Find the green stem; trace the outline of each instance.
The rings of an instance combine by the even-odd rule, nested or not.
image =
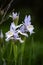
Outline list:
[[[31,65],[32,53],[34,57],[34,49],[33,45],[34,45],[33,37],[32,36],[31,45],[30,51],[30,55],[29,58],[30,56],[29,61],[29,65]]]
[[[11,56],[12,50],[12,42],[11,45],[9,57]]]
[[[17,54],[18,56],[17,50],[17,46],[13,41],[13,51],[14,55],[15,65],[16,65],[17,61]]]
[[[21,53],[21,65],[22,65],[22,61],[23,57]]]
[[[15,61],[15,65],[16,65],[16,59]]]
[[[25,47],[25,45],[26,37],[23,39],[25,40],[23,44],[21,46],[21,65],[22,65],[23,55]]]

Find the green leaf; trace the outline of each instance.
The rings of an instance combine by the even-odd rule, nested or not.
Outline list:
[[[14,60],[17,60],[18,52],[17,46],[12,40],[13,46],[13,50],[14,56]]]

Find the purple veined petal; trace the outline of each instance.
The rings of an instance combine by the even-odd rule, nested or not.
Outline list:
[[[13,12],[12,15],[13,18],[16,18],[17,15],[18,14]]]
[[[26,14],[24,21],[25,24],[27,21],[27,16]]]
[[[19,37],[18,33],[16,32],[14,32],[14,38],[17,39],[15,38]]]
[[[26,26],[31,24],[30,20],[31,22],[31,18],[29,14],[28,18],[26,14],[24,21],[24,23]]]
[[[15,24],[14,23],[13,21],[10,26],[10,31],[14,31],[16,28]]]
[[[27,19],[28,23],[27,21],[28,25],[31,25],[31,21],[30,23],[31,19],[31,16],[29,15]]]
[[[13,14],[8,16],[14,19],[16,18],[17,14],[17,13],[12,12],[12,13]]]
[[[14,31],[18,28],[20,28],[23,24],[18,25],[16,26],[13,21],[10,26],[10,31]]]
[[[17,18],[19,18],[19,14],[13,12],[12,15],[13,20]]]
[[[25,32],[25,26],[23,26],[25,25],[21,26],[19,30],[23,33]]]
[[[29,14],[28,19],[29,23],[31,20],[31,16]]]
[[[22,43],[25,42],[19,37],[18,32],[15,32],[14,34],[14,38],[15,40],[19,40],[21,44]]]
[[[19,13],[18,15],[16,11],[16,13],[12,12],[12,13],[13,14],[8,16],[11,17],[14,21],[14,19],[19,18]]]
[[[12,15],[9,15],[9,17],[14,18],[17,16],[17,13],[12,12]]]

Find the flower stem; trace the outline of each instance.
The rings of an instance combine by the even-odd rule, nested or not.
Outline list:
[[[23,44],[21,46],[21,65],[22,65],[23,55],[25,47],[25,45],[26,37],[23,39],[25,40]]]
[[[21,53],[21,65],[22,65],[22,58],[23,58]]]
[[[18,56],[17,50],[17,46],[14,42],[13,40],[13,51],[14,57],[15,65],[17,64],[17,54]]]
[[[15,60],[15,65],[16,65],[16,58]]]

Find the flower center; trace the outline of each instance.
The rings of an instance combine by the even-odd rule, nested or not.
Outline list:
[[[31,25],[27,26],[28,29],[33,28],[33,27],[34,26]]]
[[[13,35],[13,32],[9,31],[8,33],[9,35]]]

